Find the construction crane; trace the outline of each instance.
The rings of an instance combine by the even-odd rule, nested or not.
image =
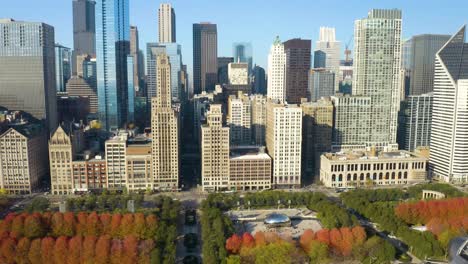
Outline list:
[[[353,39],[354,35],[352,35],[345,46],[345,61],[347,64],[351,62],[351,53],[350,46],[351,42]]]

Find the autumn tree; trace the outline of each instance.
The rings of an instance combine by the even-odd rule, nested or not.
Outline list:
[[[16,249],[16,253],[15,262],[19,264],[24,264],[29,263],[28,256],[29,250],[30,252],[31,243],[30,239],[26,237],[22,237],[18,242]]]
[[[123,237],[125,237],[131,234],[132,234],[134,222],[134,219],[133,214],[127,213],[129,214],[125,214],[122,218],[120,226],[120,235]]]
[[[87,264],[91,264],[95,262],[95,253],[96,241],[96,237],[94,236],[87,236],[84,238],[83,245],[83,250],[82,254],[83,258],[83,263]]]
[[[305,252],[309,252],[310,250],[310,244],[315,238],[315,234],[312,229],[308,229],[304,231],[299,240],[299,244]]]
[[[243,234],[242,239],[242,246],[243,248],[247,248],[249,249],[255,247],[255,241],[251,234],[246,232],[246,233]]]
[[[52,237],[46,237],[41,240],[41,257],[42,263],[50,263],[52,259],[53,261],[53,256],[55,241]]]
[[[62,233],[65,237],[66,236],[70,237],[75,235],[76,223],[76,221],[75,216],[73,212],[66,212],[63,216],[63,220]]]
[[[254,236],[255,242],[256,245],[258,246],[262,246],[266,244],[266,240],[265,235],[263,232],[259,231],[260,232],[256,232]]]
[[[123,255],[123,245],[122,241],[117,239],[113,239],[111,242],[111,250],[110,263],[113,264],[121,264],[122,259]]]
[[[95,254],[95,262],[98,264],[104,264],[109,263],[110,259],[110,246],[111,239],[109,235],[102,235],[104,236],[100,236],[98,240],[97,239]]]
[[[110,231],[111,231],[111,236],[114,238],[119,237],[121,236],[120,231],[122,217],[121,214],[114,214],[112,215]]]
[[[311,263],[328,263],[329,261],[329,250],[327,245],[317,240],[312,240],[309,244],[309,248],[308,255],[310,258]]]
[[[69,241],[68,245],[68,249],[67,264],[79,264],[81,263],[83,247],[83,240],[82,236],[73,236]]]
[[[68,254],[68,241],[67,237],[63,236],[61,236],[56,240],[55,245],[53,252],[53,258],[56,264],[66,263],[67,258]]]
[[[138,263],[143,264],[150,264],[151,262],[151,253],[155,246],[154,241],[150,239],[148,239],[140,242],[139,248]]]
[[[2,260],[6,264],[13,264],[15,263],[16,249],[16,241],[12,238],[6,238],[1,241],[0,252],[1,252]]]
[[[99,235],[100,233],[100,224],[99,217],[96,212],[93,212],[88,215],[86,225],[86,235],[89,236],[93,236],[95,237]]]
[[[235,234],[234,233],[226,242],[226,248],[231,254],[235,254],[239,253],[240,250],[242,245],[242,239],[239,235]]]
[[[28,258],[30,263],[33,264],[40,264],[42,263],[41,248],[41,239],[37,238],[38,239],[34,239],[31,243],[30,249],[28,253]]]
[[[24,235],[27,237],[31,239],[38,238],[45,236],[46,231],[41,220],[40,216],[39,216],[35,214],[31,215],[28,215],[25,220],[24,225]]]
[[[51,222],[52,226],[52,234],[54,237],[58,237],[62,235],[63,235],[64,219],[63,215],[61,212],[57,212],[53,214]]]
[[[122,263],[125,264],[132,264],[137,262],[138,252],[138,241],[136,237],[131,235],[126,237],[125,238],[123,242],[123,254]]]

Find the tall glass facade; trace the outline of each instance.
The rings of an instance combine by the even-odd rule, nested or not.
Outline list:
[[[128,84],[127,57],[130,51],[129,0],[96,0],[96,30],[97,64],[97,82],[98,92],[99,118],[103,126],[107,130],[113,130],[118,128],[128,121]]]
[[[71,60],[72,54],[70,48],[65,47],[57,44],[55,46],[55,56],[56,78],[56,86],[57,92],[66,92],[66,82],[70,79],[71,75]]]
[[[245,42],[240,42],[238,43],[234,43],[233,46],[233,52],[234,62],[237,62],[248,63],[249,67],[249,74],[252,70],[253,64],[253,56],[252,47],[251,43]]]

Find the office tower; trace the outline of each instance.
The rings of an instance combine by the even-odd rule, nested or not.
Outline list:
[[[74,51],[77,55],[87,54],[93,56],[96,54],[96,19],[95,10],[96,2],[93,0],[73,0],[73,17]]]
[[[335,73],[331,71],[322,68],[320,69],[312,69],[309,71],[308,86],[308,97],[312,101],[316,101],[323,97],[327,97],[335,95]]]
[[[338,75],[340,65],[341,43],[336,40],[335,32],[335,28],[325,27],[320,27],[320,32],[319,39],[316,43],[316,49],[314,53],[314,68],[325,68],[335,73],[335,75]],[[337,78],[335,81],[335,91],[339,91],[339,83]]]
[[[92,117],[89,110],[90,106],[89,98],[85,97],[74,97],[66,95],[57,95],[57,102],[58,118],[59,124],[70,122],[81,122],[81,121],[85,122]]]
[[[279,37],[277,37],[271,47],[270,52],[268,56],[268,79],[267,94],[267,98],[275,101],[284,102],[285,98],[285,81],[286,59],[286,54],[284,50],[284,46],[280,41]]]
[[[203,92],[200,94],[195,94],[192,99],[192,106],[193,104],[192,111],[193,137],[198,145],[200,138],[200,129],[202,124],[206,119],[206,114],[211,104],[221,104],[225,101],[224,96],[221,86],[217,85],[214,91],[209,93]]]
[[[253,64],[252,47],[251,43],[245,42],[238,42],[233,44],[233,57],[235,62],[246,63],[248,64],[248,70],[250,76],[250,72],[251,74]]]
[[[72,159],[73,161],[72,142],[71,137],[66,133],[62,126],[59,126],[52,135],[49,141],[49,162],[50,166],[51,188],[51,193],[56,195],[73,194],[73,176]]]
[[[32,124],[24,126],[11,127],[0,136],[0,184],[2,189],[5,189],[8,193],[19,194],[29,194],[38,189],[41,182],[47,174],[47,143],[46,134],[40,125]]]
[[[126,187],[127,182],[126,159],[126,154],[127,138],[123,136],[115,136],[114,138],[110,139],[105,142],[105,157],[107,168],[107,188],[114,190],[121,190]]]
[[[127,104],[127,122],[131,123],[132,122],[134,121],[135,101],[135,97],[136,91],[134,87],[135,82],[133,69],[134,69],[134,59],[130,54],[127,58],[127,96],[126,100]]]
[[[154,182],[152,168],[152,142],[144,140],[146,141],[135,141],[128,144],[126,152],[127,173],[127,190],[132,191],[140,191],[153,190]]]
[[[160,54],[164,54],[169,56],[169,62],[171,66],[171,92],[173,101],[180,101],[182,93],[182,86],[181,82],[180,73],[182,69],[182,61],[181,46],[176,43],[147,43],[147,89],[148,97],[151,98],[158,96],[157,85],[157,58]]]
[[[209,23],[200,23],[196,24],[193,24],[193,85],[194,93],[198,94],[204,91],[210,91],[214,90],[215,85],[217,82],[218,69],[217,62],[217,25]]]
[[[410,93],[410,88],[411,80],[410,80],[412,68],[412,55],[413,39],[409,39],[402,42],[402,55],[401,68],[404,72],[404,88],[403,86],[405,98],[400,98],[404,100]]]
[[[128,121],[129,90],[128,83],[128,72],[133,70],[133,68],[128,69],[127,65],[130,49],[129,0],[96,0],[96,19],[97,67],[97,81],[99,104],[99,119],[105,130],[114,130],[120,128]]]
[[[266,110],[267,100],[265,96],[258,94],[255,95],[251,95],[250,99],[251,101],[251,108],[252,115],[251,119],[252,135],[252,140],[256,146],[265,146],[266,120]]]
[[[350,96],[347,95],[343,96],[335,96],[331,97],[333,102],[334,108],[333,144],[333,148],[337,148],[338,150],[345,146],[357,146],[357,148],[365,142],[369,142],[371,136],[369,132],[372,122],[368,115],[372,108],[372,99],[368,97]]]
[[[396,144],[397,122],[400,101],[401,83],[401,76],[400,72],[401,64],[401,10],[387,10],[375,9],[370,11],[367,18],[362,19],[355,21],[355,47],[353,91],[353,95],[371,97],[371,106],[367,115],[371,120],[366,133],[370,135],[368,143],[372,145],[381,146]],[[387,56],[381,56],[384,52]]]
[[[267,87],[265,71],[263,68],[257,65],[255,65],[252,71],[253,71],[252,76],[253,74],[253,93],[257,94],[261,94],[266,95],[267,91]]]
[[[466,26],[463,26],[440,50],[436,55],[434,82],[434,90],[433,109],[430,144],[430,169],[433,178],[438,178],[448,182],[468,182],[468,138],[467,140],[468,131],[468,43],[466,43]]]
[[[151,107],[152,147],[152,161],[153,177],[155,181],[155,188],[159,190],[177,190],[179,177],[179,128],[178,113],[172,108],[171,83],[171,65],[169,61],[169,57],[163,54],[161,54],[156,57],[157,63],[157,75],[158,95],[152,99]]]
[[[234,58],[232,57],[219,57],[217,58],[218,74],[218,83],[223,85],[224,84],[229,84],[228,67],[229,63],[233,63],[234,62]]]
[[[176,18],[174,10],[171,5],[172,4],[166,3],[161,3],[158,12],[158,22],[159,32],[158,30],[159,35],[158,42],[161,43],[172,43],[176,42]]]
[[[140,87],[141,83],[142,76],[144,75],[144,70],[142,66],[141,56],[139,46],[139,32],[137,27],[135,26],[131,26],[130,29],[130,54],[133,58],[133,77],[135,92],[141,92],[142,87]]]
[[[419,95],[428,93],[433,91],[434,81],[434,77],[435,55],[446,42],[450,39],[450,35],[439,35],[425,34],[421,35],[413,36],[411,43],[412,43],[411,62],[411,71],[409,95]]]
[[[56,88],[57,92],[62,92],[62,93],[66,91],[66,82],[70,79],[71,75],[71,63],[72,55],[70,49],[59,44],[55,44],[55,58]]]
[[[248,65],[247,63],[243,63],[237,62],[239,63],[229,63],[228,66],[228,74],[229,84],[232,85],[248,85],[249,83],[249,72]]]
[[[237,148],[231,148],[231,151],[229,163],[229,185],[231,190],[240,191],[258,191],[271,189],[271,176],[272,162],[270,157],[265,152],[265,147],[239,147]]]
[[[230,128],[230,143],[232,146],[239,145],[249,145],[252,143],[251,140],[252,133],[251,124],[251,115],[252,110],[251,103],[250,99],[247,94],[239,92],[237,96],[230,95],[228,99],[228,106],[227,123]]]
[[[432,92],[427,94],[417,95],[411,95],[407,97],[405,101],[402,102],[400,113],[399,143],[400,149],[404,149],[408,151],[413,151],[419,147],[429,147],[431,130],[433,100],[433,96]]]
[[[230,135],[229,127],[224,127],[222,123],[223,116],[222,113],[222,106],[218,104],[212,104],[206,115],[207,119],[207,123],[201,126],[201,153],[202,157],[201,161],[202,167],[202,187],[204,191],[219,191],[226,190],[229,186],[229,163],[229,156],[230,148],[229,143]]]
[[[286,101],[289,103],[294,103],[296,104],[301,102],[301,98],[307,98],[308,79],[308,75],[311,65],[311,40],[296,39],[292,39],[283,43],[286,56],[286,74],[285,79]]]
[[[291,105],[277,104],[271,101],[267,103],[266,141],[266,146],[269,154],[273,161],[273,178],[272,183],[275,188],[295,188],[300,186],[301,182],[301,162],[302,140],[302,109],[296,105]]]
[[[41,23],[16,21],[11,19],[0,19],[0,60],[0,105],[11,110],[20,110],[28,113],[40,120],[44,120],[47,125],[49,130],[54,130],[57,124],[56,87],[54,40],[54,27]]]
[[[319,167],[320,155],[324,152],[330,151],[332,143],[333,119],[333,104],[329,98],[323,98],[315,102],[303,102],[301,106],[303,113],[302,142],[303,147],[302,156],[302,170],[305,176],[306,175],[318,176],[315,173]]]

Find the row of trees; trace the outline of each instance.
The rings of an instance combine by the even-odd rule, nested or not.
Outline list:
[[[9,232],[16,238],[26,237],[31,239],[40,238],[47,236],[56,237],[65,236],[69,237],[76,236],[100,236],[107,235],[113,238],[123,238],[127,236],[134,236],[139,239],[154,239],[157,233],[159,219],[153,214],[146,216],[142,213],[130,214],[119,214],[101,213],[103,214],[81,212],[77,214],[71,212],[63,213],[57,212],[53,213],[47,212],[42,214],[38,213],[29,214],[27,213],[18,214],[10,213],[0,224],[0,233]]]
[[[234,230],[233,223],[220,209],[211,207],[204,206],[202,209],[201,221],[203,246],[202,247],[203,259],[204,263],[222,263],[226,262],[227,252],[225,248],[225,244],[226,238],[232,234]]]
[[[389,196],[385,195],[390,192],[399,192],[394,190],[384,189],[386,190],[357,190],[341,194],[341,198],[345,205],[359,213],[361,215],[369,219],[374,223],[378,223],[380,228],[395,235],[412,248],[412,252],[419,258],[434,257],[439,257],[444,256],[444,250],[442,246],[430,232],[421,232],[410,229],[406,223],[395,215],[394,211],[397,201],[384,199],[398,199],[394,196]],[[374,198],[376,197],[386,197],[388,198]],[[375,199],[368,199],[371,197]]]
[[[123,239],[112,239],[109,235],[99,236],[78,236],[70,237],[61,236],[57,238],[49,237],[30,239],[26,237],[19,239],[12,237],[2,237],[0,245],[0,263],[8,264],[21,263],[39,264],[43,263],[58,264],[68,263],[69,264],[94,263],[99,264],[132,264],[137,263],[146,264],[153,263],[155,259],[155,244],[153,240],[139,240],[133,236],[128,236]]]
[[[144,196],[140,194],[134,194],[120,195],[110,194],[106,192],[100,195],[88,195],[75,198],[67,198],[67,204],[68,210],[75,211],[105,211],[114,210],[112,211],[121,210],[125,210],[127,207],[127,203],[130,199],[135,201],[135,208],[140,208],[143,202]]]
[[[378,261],[375,263],[387,263],[395,258],[395,249],[391,245],[377,237],[373,237],[368,240],[365,230],[360,225],[353,228],[325,229],[314,232],[311,230],[306,230],[297,242],[289,237],[280,237],[277,233],[269,232],[266,233],[258,232],[253,236],[249,233],[245,233],[241,236],[235,234],[226,240],[226,248],[231,255],[228,259],[227,263],[269,263],[273,259],[279,263],[334,263],[345,260],[358,260],[364,263],[369,263],[372,261]]]
[[[408,189],[408,193],[411,198],[420,199],[422,198],[422,191],[425,190],[431,190],[440,192],[445,194],[448,198],[467,196],[467,195],[456,188],[448,184],[440,183],[430,183],[426,184],[419,184],[415,186],[413,186]]]

